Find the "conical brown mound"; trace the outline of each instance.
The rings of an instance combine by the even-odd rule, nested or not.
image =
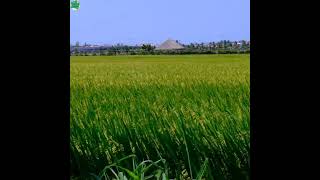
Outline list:
[[[183,49],[184,47],[175,41],[170,39],[167,40],[158,47],[157,46],[156,50],[168,50],[179,49]]]

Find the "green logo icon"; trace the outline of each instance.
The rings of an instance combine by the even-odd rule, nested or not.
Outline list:
[[[79,0],[72,0],[70,6],[72,9],[72,10],[77,11],[79,9],[80,5]]]

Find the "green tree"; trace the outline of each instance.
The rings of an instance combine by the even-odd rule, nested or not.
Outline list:
[[[155,47],[149,44],[143,44],[142,47],[143,50],[147,52],[152,52],[155,48]]]
[[[79,54],[79,51],[77,47],[75,47],[74,54],[77,55]]]

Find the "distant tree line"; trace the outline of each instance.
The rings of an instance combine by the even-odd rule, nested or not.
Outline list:
[[[82,47],[78,41],[75,45],[70,45],[70,55],[79,56],[104,56],[127,55],[164,55],[187,54],[245,54],[250,53],[250,41],[234,41],[222,40],[224,41],[205,43],[198,43],[182,44],[184,47],[184,49],[176,50],[156,50],[156,47],[150,44],[143,44],[142,46],[134,45],[136,46],[131,46],[120,44],[115,45],[111,46],[93,46],[85,43]]]

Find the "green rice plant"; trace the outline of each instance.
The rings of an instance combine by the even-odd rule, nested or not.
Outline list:
[[[166,171],[169,178],[180,177],[183,173],[185,178],[191,178],[195,175],[201,174],[204,162],[206,162],[207,172],[206,179],[249,179],[250,125],[250,55],[189,55],[187,56],[127,56],[87,57],[81,56],[71,57],[70,102],[70,118],[71,174],[76,177],[83,177],[85,180],[89,173],[98,174],[104,169],[106,164],[112,164],[131,154],[135,154],[134,163],[126,161],[121,161],[121,167],[135,172],[136,162],[142,162],[146,160],[154,162],[158,159],[166,159]],[[128,178],[125,170],[113,169],[117,177]],[[114,176],[110,168],[107,175]]]

